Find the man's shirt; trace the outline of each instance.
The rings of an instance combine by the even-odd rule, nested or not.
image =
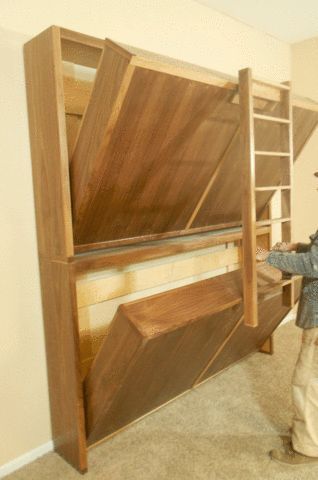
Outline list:
[[[296,322],[296,325],[304,329],[318,327],[318,231],[310,236],[311,244],[300,244],[296,253],[275,252],[271,252],[267,258],[266,262],[275,267],[285,272],[303,276],[302,288]]]

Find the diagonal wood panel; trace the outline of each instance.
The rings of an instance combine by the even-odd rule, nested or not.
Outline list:
[[[85,380],[85,392],[87,412],[88,443],[91,444],[116,431],[189,389],[200,379],[209,376],[216,363],[222,368],[261,346],[287,312],[289,307],[282,307],[282,295],[280,290],[271,293],[270,298],[260,298],[260,326],[250,334],[250,329],[241,325],[243,311],[241,285],[241,271],[235,271],[230,273],[128,303],[120,306],[101,347]],[[227,351],[231,342],[231,356]]]
[[[96,249],[99,243],[127,240],[133,243],[151,237],[167,235],[172,232],[177,235],[189,233],[193,229],[202,229],[241,221],[241,192],[240,181],[241,171],[239,142],[235,135],[239,125],[238,104],[233,100],[236,90],[235,84],[212,80],[209,72],[197,74],[197,69],[182,70],[181,64],[169,71],[156,56],[151,56],[149,63],[138,57],[140,51],[119,46],[106,40],[91,94],[88,82],[83,82],[83,99],[74,99],[69,81],[64,82],[68,112],[69,149],[74,151],[71,161],[71,171],[75,242],[77,246],[93,244]],[[260,156],[256,173],[258,186],[283,184],[286,180],[286,170],[283,159]],[[294,140],[296,157],[318,123],[318,112],[296,106],[294,110],[295,132]],[[256,148],[260,150],[276,150],[281,138],[281,126],[259,119],[255,122]],[[281,116],[276,102],[258,99],[255,108],[262,115]],[[271,197],[270,191],[257,194],[257,213],[261,213]],[[80,112],[84,112],[83,121],[79,122]]]

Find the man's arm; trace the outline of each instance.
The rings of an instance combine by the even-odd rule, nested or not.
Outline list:
[[[266,259],[265,259],[267,263],[283,271],[288,273],[302,275],[308,277],[314,278],[318,278],[318,246],[313,245],[309,248],[311,249],[305,253],[289,253],[277,252],[273,251],[269,253]]]

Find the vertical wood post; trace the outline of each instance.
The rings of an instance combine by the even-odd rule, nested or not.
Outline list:
[[[36,213],[38,246],[40,261],[43,312],[46,342],[47,365],[50,396],[51,418],[53,438],[55,449],[60,455],[81,472],[87,471],[87,455],[82,387],[80,375],[80,360],[75,283],[76,278],[68,258],[74,254],[68,156],[64,104],[60,28],[51,27],[27,43],[24,50],[32,163]]]
[[[252,84],[252,78],[251,69],[244,69],[239,72],[240,125],[240,132],[242,171],[242,212],[243,234],[243,284],[245,324],[249,326],[256,327],[258,323],[257,292],[256,249],[256,213],[255,190],[255,162],[254,131]]]

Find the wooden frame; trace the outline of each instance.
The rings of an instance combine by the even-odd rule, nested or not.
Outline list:
[[[50,396],[53,438],[56,451],[80,472],[87,471],[87,448],[93,441],[86,432],[88,409],[92,414],[92,405],[88,404],[91,385],[95,385],[101,365],[97,357],[104,362],[108,355],[104,352],[106,341],[97,356],[85,383],[81,371],[80,333],[78,309],[86,293],[84,283],[79,296],[77,287],[80,278],[87,273],[109,268],[122,269],[129,265],[199,250],[210,247],[235,242],[226,252],[220,264],[220,255],[209,256],[210,267],[220,265],[225,268],[240,260],[242,234],[241,221],[235,220],[200,226],[195,223],[203,203],[208,202],[214,185],[231,157],[233,145],[238,139],[238,129],[234,126],[230,142],[219,155],[219,163],[211,173],[183,229],[156,234],[144,234],[134,237],[78,244],[74,243],[74,202],[71,197],[70,160],[65,114],[82,116],[90,97],[91,88],[78,82],[73,103],[68,94],[75,86],[74,82],[63,81],[63,60],[89,67],[103,66],[101,58],[106,47],[121,55],[131,71],[138,68],[221,88],[233,99],[237,94],[237,80],[206,69],[150,54],[142,51],[53,26],[43,32],[25,45],[25,63],[38,242]],[[193,387],[248,353],[259,349],[291,307],[283,302],[282,282],[268,277],[266,273],[259,280],[259,299],[264,306],[263,315],[274,307],[276,315],[269,324],[264,321],[252,334],[246,330],[242,317],[239,272],[230,272],[214,281],[208,279],[201,284],[205,288],[216,288],[223,294],[226,285],[231,285],[225,305],[218,305],[226,318],[232,318],[227,309],[236,307],[238,316],[229,331],[217,330],[217,339],[211,352],[207,352],[199,371],[191,373],[191,382],[180,383],[180,390]],[[131,312],[143,311],[143,305],[165,304],[167,299],[180,298],[180,304],[188,312],[187,299],[196,294],[195,300],[202,300],[202,290],[195,284],[183,288],[187,295],[181,296],[178,288],[169,293],[163,292],[149,300],[143,299],[125,304],[126,322],[130,322]],[[263,105],[278,101],[277,86],[258,82],[254,92]],[[185,331],[198,328],[198,338],[202,339],[201,327],[213,331],[215,317],[209,319],[201,310],[190,320],[194,324],[184,325]],[[297,108],[306,108],[313,113],[307,129],[311,131],[318,121],[318,106],[312,102],[296,99]],[[268,240],[270,230],[266,219],[255,230],[255,234]],[[150,402],[142,416],[159,408]],[[236,341],[240,341],[240,348],[234,356],[234,346]],[[178,395],[171,389],[172,398],[165,397],[163,404]],[[99,426],[100,430],[95,439],[102,437],[104,429]],[[110,371],[117,366],[106,364],[105,369]],[[180,318],[183,322],[188,319],[184,313]],[[96,301],[96,289],[90,301]],[[215,292],[209,290],[212,297],[216,299]],[[149,334],[149,346],[154,338]],[[114,76],[114,84],[118,78],[118,72]],[[112,430],[107,423],[107,433]],[[103,281],[94,285],[98,288]]]

